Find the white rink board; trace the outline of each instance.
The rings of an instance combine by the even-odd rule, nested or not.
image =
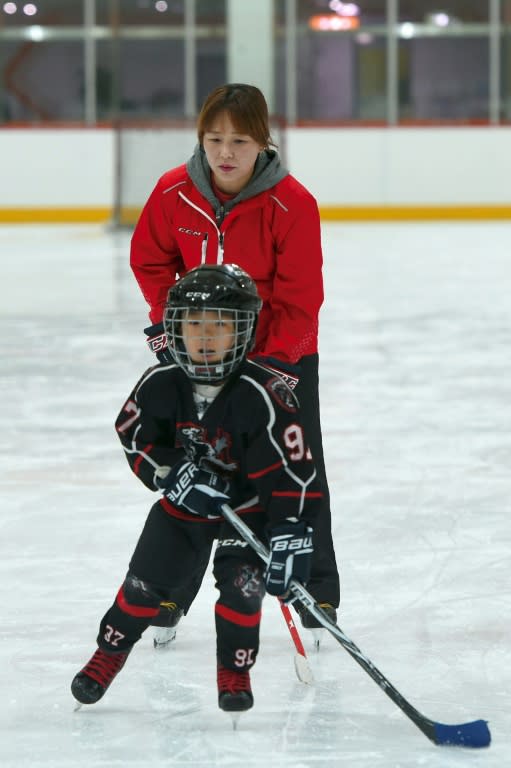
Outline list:
[[[509,179],[511,175],[511,127],[470,127],[460,128],[289,128],[283,132],[271,127],[286,166],[316,197],[320,206],[434,206],[510,206]],[[196,141],[194,129],[135,129],[124,127],[119,134],[110,129],[22,129],[0,130],[0,151],[2,178],[0,189],[0,210],[29,208],[68,209],[105,208],[105,216],[113,207],[141,209],[159,177],[168,169],[185,162],[192,154]]]

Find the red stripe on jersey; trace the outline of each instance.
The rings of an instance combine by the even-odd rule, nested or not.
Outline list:
[[[256,626],[260,623],[261,615],[261,610],[255,613],[250,615],[240,613],[231,609],[224,605],[216,603],[214,612],[224,619],[239,626],[250,627]]]
[[[280,461],[272,465],[257,472],[248,473],[248,478],[253,479],[258,478],[264,475],[281,467],[284,462]]]
[[[290,491],[288,492],[280,492],[276,491],[272,493],[272,497],[286,497],[301,498],[303,493],[299,492]],[[322,498],[323,494],[320,492],[311,492],[303,494],[304,498]]]
[[[145,456],[141,455],[135,460],[133,467],[133,472],[138,475],[140,465],[143,460],[144,460]],[[143,452],[145,453],[149,453],[153,446],[152,444],[148,444],[148,445],[144,447]]]
[[[159,607],[153,608],[132,605],[128,603],[124,595],[124,594],[122,585],[116,597],[116,603],[121,610],[131,616],[140,618],[155,617],[159,612]]]

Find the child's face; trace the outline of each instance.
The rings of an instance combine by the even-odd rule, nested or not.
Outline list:
[[[234,347],[234,320],[231,312],[224,310],[188,310],[181,321],[183,341],[187,352],[193,363],[205,365],[222,362],[225,356]]]

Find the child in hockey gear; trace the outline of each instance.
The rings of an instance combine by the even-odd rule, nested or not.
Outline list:
[[[263,93],[255,86],[244,83],[231,83],[218,86],[206,97],[197,120],[197,146],[187,163],[167,171],[159,180],[144,207],[132,237],[130,265],[150,310],[150,326],[145,329],[150,348],[163,362],[172,360],[162,322],[166,295],[176,279],[201,263],[219,264],[237,261],[254,279],[263,302],[251,356],[279,372],[301,402],[301,422],[312,452],[323,497],[315,525],[313,558],[309,590],[318,602],[327,602],[336,608],[339,604],[339,578],[332,538],[329,492],[323,455],[318,384],[318,341],[319,313],[323,298],[321,230],[317,202],[311,193],[283,166],[270,134],[268,107]],[[200,576],[189,594],[176,594],[171,597],[186,613],[200,586]]]
[[[217,539],[213,569],[219,594],[215,607],[218,704],[223,711],[242,712],[253,705],[249,671],[256,661],[259,645],[259,626],[266,579],[268,591],[285,598],[290,578],[306,581],[313,551],[310,533],[322,498],[315,467],[303,433],[297,400],[286,384],[272,370],[246,359],[253,343],[260,302],[254,282],[241,268],[231,265],[202,265],[188,273],[170,289],[163,322],[174,363],[150,368],[136,385],[117,418],[116,429],[132,470],[147,487],[163,494],[151,509],[130,562],[128,571],[113,603],[100,622],[96,653],[72,681],[72,693],[81,704],[98,702],[120,670],[136,642],[176,591],[194,585]],[[266,575],[259,557],[224,519],[220,508],[228,502],[258,536],[270,543],[272,552]]]

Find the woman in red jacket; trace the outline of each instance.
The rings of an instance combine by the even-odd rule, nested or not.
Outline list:
[[[189,162],[167,172],[161,177],[143,209],[132,238],[131,266],[150,309],[151,326],[146,329],[149,345],[163,363],[168,361],[162,318],[169,288],[184,274],[200,264],[219,264],[233,260],[255,279],[263,305],[259,319],[253,356],[279,372],[296,393],[300,401],[308,442],[320,476],[325,502],[314,533],[315,553],[309,591],[334,617],[339,601],[339,579],[332,540],[329,495],[324,465],[318,395],[318,315],[323,300],[322,255],[319,213],[316,200],[281,164],[277,152],[272,149],[267,104],[260,90],[248,84],[226,84],[214,90],[206,100],[198,117],[198,144]],[[199,585],[180,595],[167,623],[173,624],[191,604]],[[300,613],[303,625],[311,628],[312,617],[306,611]]]

